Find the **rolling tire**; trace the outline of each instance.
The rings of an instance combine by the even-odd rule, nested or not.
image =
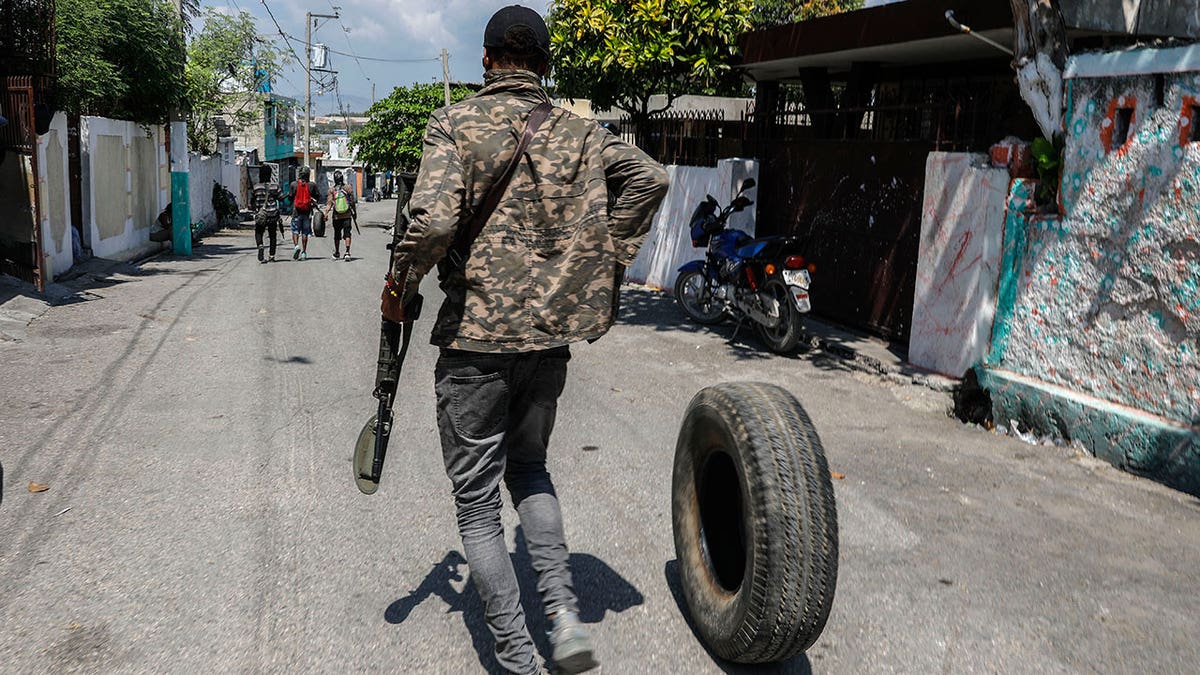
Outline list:
[[[836,586],[838,559],[837,521],[832,482],[820,440],[807,414],[791,394],[773,384],[731,383],[703,389],[689,403],[677,442],[672,485],[672,518],[681,585],[694,625],[702,640],[720,657],[745,664],[785,661],[810,647],[820,635],[830,614]]]
[[[755,322],[755,329],[758,335],[770,351],[779,354],[788,354],[795,350],[805,333],[800,313],[796,308],[791,297],[791,293],[787,286],[778,280],[771,280],[766,286],[764,291],[769,293],[779,303],[780,321],[777,327],[771,329]]]
[[[674,292],[676,300],[686,315],[695,322],[704,325],[714,325],[723,322],[726,318],[726,312],[723,305],[718,305],[714,299],[710,297],[707,305],[702,304],[697,297],[697,291],[703,292],[707,285],[703,272],[693,270],[679,274],[674,287]]]

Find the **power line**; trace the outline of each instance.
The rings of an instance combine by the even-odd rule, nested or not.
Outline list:
[[[361,56],[336,50],[327,46],[324,48],[331,53],[367,61],[391,63],[422,63],[434,61],[440,61],[440,57],[426,58],[402,59],[395,59]],[[299,44],[303,44],[304,40],[295,36],[284,34],[286,38]]]
[[[305,64],[305,61],[300,58],[288,40],[289,36],[285,33],[279,24],[269,6],[265,0],[260,0],[260,2],[266,10],[272,21],[276,27],[279,33],[285,40],[285,44],[298,64]]]
[[[333,5],[332,0],[328,0],[331,8],[338,17],[338,22],[341,27],[352,57],[355,61],[358,68],[365,79],[370,82],[371,78],[367,75],[358,56],[354,52],[353,46],[350,39],[350,30],[341,19],[339,10],[340,8]]]
[[[365,56],[355,57],[356,58],[369,61],[392,63],[421,63],[435,61],[440,61],[440,57],[413,59],[393,59],[369,57]],[[355,56],[352,54],[348,54],[331,49],[327,47],[329,52],[346,56]]]

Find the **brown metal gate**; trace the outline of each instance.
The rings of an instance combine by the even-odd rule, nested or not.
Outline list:
[[[29,213],[31,221],[30,242],[0,242],[0,273],[11,275],[33,283],[38,291],[44,291],[44,281],[41,271],[42,252],[41,233],[41,214],[39,194],[37,152],[37,112],[35,108],[35,89],[45,90],[34,85],[43,83],[30,76],[9,76],[3,80],[3,88],[0,92],[0,104],[8,124],[0,128],[0,149],[8,156],[5,161],[17,161],[26,186],[27,199],[14,205],[19,214]]]
[[[762,148],[758,200],[758,235],[785,234],[797,236],[804,242],[804,255],[817,266],[813,283],[813,310],[819,315],[904,343],[908,342],[915,288],[926,158],[931,149],[930,144],[808,140],[779,144]]]

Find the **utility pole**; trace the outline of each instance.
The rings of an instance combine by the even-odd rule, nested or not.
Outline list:
[[[374,106],[376,101],[376,91],[375,84],[376,83],[372,82],[372,106]]]
[[[305,61],[305,124],[303,162],[303,166],[311,169],[310,161],[311,103],[311,66],[312,62],[311,43],[312,15],[311,11],[306,11]]]
[[[173,106],[170,112],[169,136],[170,156],[172,244],[175,255],[191,255],[192,247],[190,206],[189,164],[187,150],[187,123],[179,106]],[[173,0],[182,24],[184,18],[181,0]]]
[[[310,168],[311,128],[311,86],[313,69],[319,72],[332,72],[323,68],[317,69],[312,68],[312,40],[313,18],[319,18],[336,19],[340,16],[336,13],[331,15],[317,14],[307,11],[306,16],[305,61],[305,120],[304,143],[304,166]]]
[[[447,50],[443,48],[441,51],[441,57],[443,68],[443,78],[445,104],[447,106],[451,105],[450,83],[450,79],[448,61],[448,55]]]

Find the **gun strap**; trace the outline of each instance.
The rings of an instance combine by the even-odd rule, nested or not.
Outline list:
[[[515,171],[534,136],[553,108],[550,102],[541,102],[530,113],[524,130],[518,143],[516,150],[502,173],[490,188],[480,207],[475,213],[465,229],[461,229],[447,256],[448,260],[457,268],[462,269],[469,256],[470,249],[499,204],[509,185]]]

